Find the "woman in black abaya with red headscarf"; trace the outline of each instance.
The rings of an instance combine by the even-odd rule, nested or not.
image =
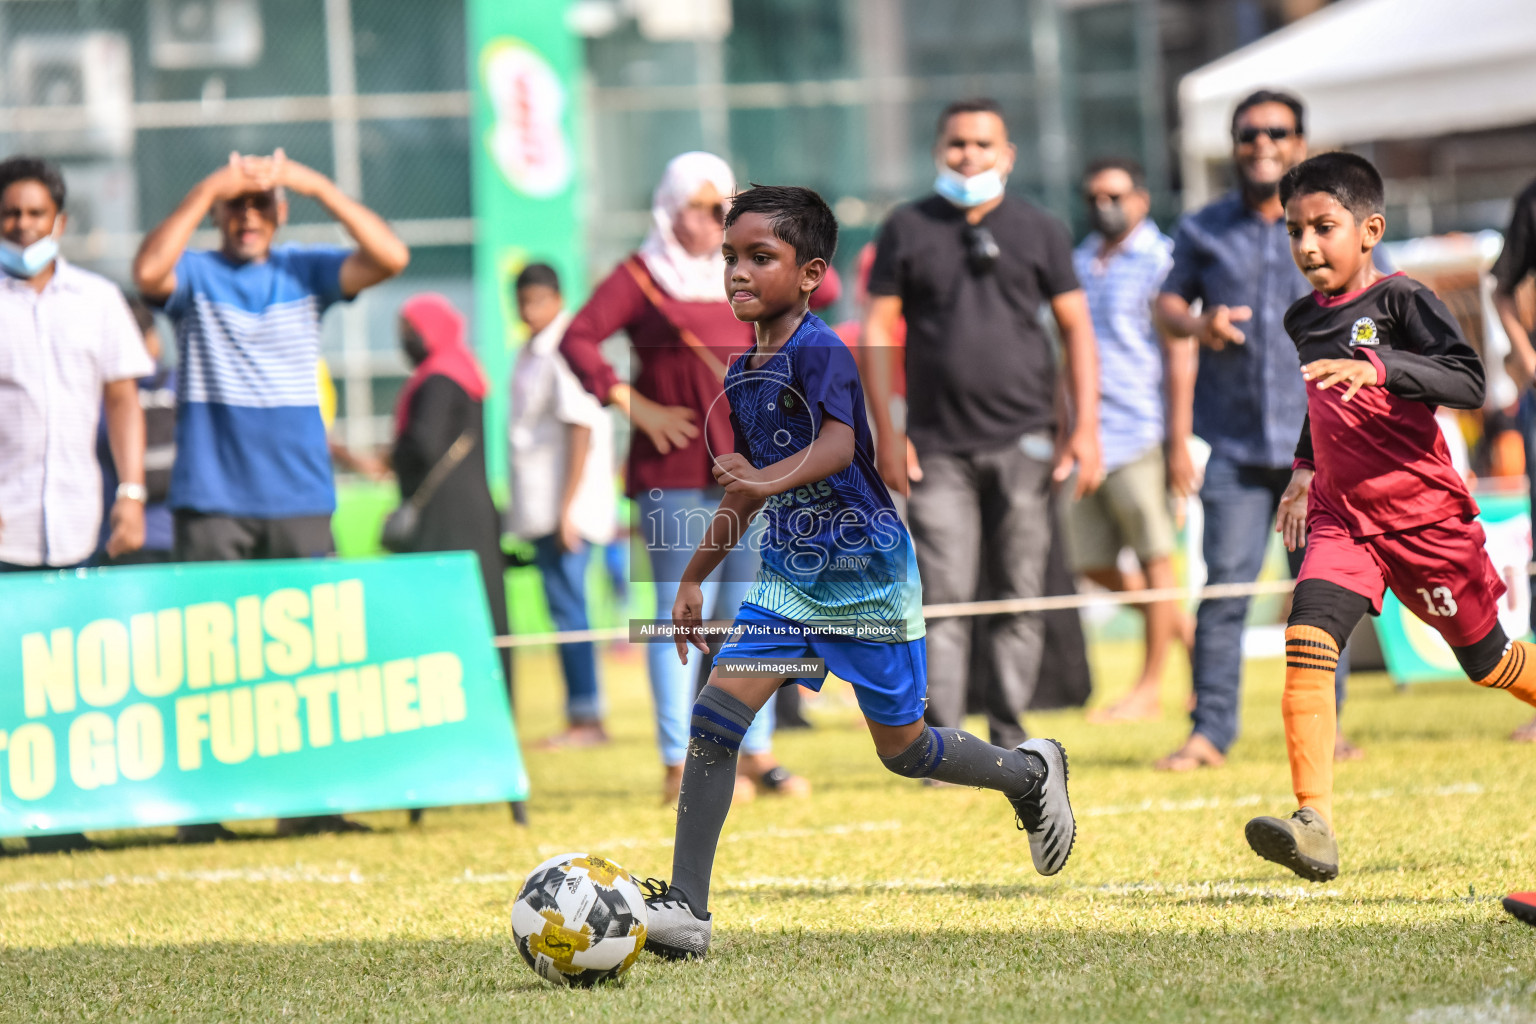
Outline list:
[[[495,633],[504,636],[509,630],[498,515],[490,494],[485,464],[483,402],[487,387],[484,375],[465,341],[465,320],[448,299],[434,292],[412,296],[401,306],[399,324],[401,344],[414,369],[397,401],[392,462],[403,501],[410,501],[435,467],[462,436],[470,447],[442,479],[421,510],[412,550],[420,552],[469,550],[478,557]],[[509,692],[512,680],[510,649],[500,649]]]

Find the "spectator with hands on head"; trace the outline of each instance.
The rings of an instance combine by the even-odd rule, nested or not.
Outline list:
[[[175,515],[175,556],[183,561],[326,557],[336,550],[329,522],[335,507],[333,469],[319,391],[320,325],[325,309],[405,270],[409,251],[383,220],[321,174],[291,159],[279,148],[270,156],[230,155],[228,162],[194,186],[172,213],[146,236],[133,263],[134,282],[148,303],[162,306],[177,330],[180,380],[176,448],[168,501]],[[313,198],[327,209],[354,241],[355,247],[273,245],[288,215],[287,190]],[[279,834],[362,829],[335,814],[279,821]],[[187,250],[193,234],[211,212],[221,237],[218,251]],[[212,824],[179,828],[181,841],[207,841],[232,835]]]

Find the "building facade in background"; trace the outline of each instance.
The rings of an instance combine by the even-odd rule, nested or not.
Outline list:
[[[893,205],[928,190],[934,175],[931,146],[936,116],[952,98],[987,93],[1002,102],[1021,153],[1009,188],[1075,223],[1077,180],[1086,161],[1108,153],[1134,157],[1147,166],[1159,219],[1166,223],[1178,209],[1172,96],[1179,75],[1321,6],[1324,0],[971,0],[963,5],[891,0],[570,0],[567,23],[585,50],[583,134],[577,141],[590,273],[602,273],[634,245],[648,226],[650,193],[666,161],[680,151],[705,147],[728,158],[741,181],[792,182],[816,188],[834,205],[845,232],[839,267],[851,281],[853,257]],[[6,70],[0,101],[0,156],[28,150],[63,162],[72,192],[67,255],[123,282],[142,229],[164,217],[186,190],[234,150],[266,153],[279,145],[388,217],[414,253],[407,275],[367,294],[326,321],[325,352],[338,385],[340,437],[357,448],[387,441],[391,408],[407,370],[397,351],[394,314],[405,294],[430,287],[470,311],[473,236],[466,11],[462,0],[0,0],[0,51]],[[288,240],[337,242],[336,230],[313,203],[294,197]]]

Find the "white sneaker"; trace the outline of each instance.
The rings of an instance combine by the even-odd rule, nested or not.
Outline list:
[[[1058,873],[1068,860],[1075,842],[1075,820],[1068,797],[1068,770],[1066,753],[1060,743],[1052,739],[1036,739],[1023,742],[1017,749],[1039,756],[1046,763],[1046,775],[1034,793],[1013,801],[1019,829],[1027,831],[1034,865],[1039,874],[1049,876]]]
[[[670,888],[666,882],[655,879],[647,879],[642,882],[646,896],[647,918],[645,950],[669,959],[703,958],[711,941],[712,917],[699,919],[679,891]]]

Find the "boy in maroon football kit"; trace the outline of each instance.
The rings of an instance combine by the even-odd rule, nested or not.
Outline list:
[[[1498,622],[1497,601],[1506,589],[1486,554],[1477,506],[1454,467],[1435,420],[1435,407],[1478,408],[1484,397],[1484,368],[1446,308],[1426,287],[1400,274],[1382,275],[1370,258],[1385,229],[1382,179],[1368,160],[1349,154],[1328,152],[1290,170],[1279,184],[1294,260],[1316,290],[1290,307],[1284,324],[1298,348],[1303,379],[1313,383],[1290,484],[1281,499],[1276,527],[1291,549],[1307,546],[1286,632],[1287,671],[1282,710],[1298,811],[1288,818],[1259,817],[1244,830],[1254,851],[1312,881],[1328,881],[1339,874],[1331,805],[1335,727],[1334,672],[1341,646],[1365,612],[1378,614],[1386,587],[1448,640],[1462,668],[1476,684],[1505,690],[1536,705],[1536,646],[1508,639]]]

